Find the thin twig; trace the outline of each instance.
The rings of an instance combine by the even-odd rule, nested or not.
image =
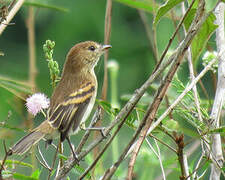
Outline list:
[[[181,61],[183,58],[185,52],[189,46],[193,38],[194,37],[188,37],[192,33],[196,34],[197,33],[196,29],[197,25],[199,29],[203,22],[204,18],[202,17],[202,13],[204,10],[204,4],[202,1],[199,6],[198,12],[196,14],[194,21],[193,21],[185,39],[180,46],[182,50],[182,52],[177,54],[176,58],[174,62],[164,80],[160,86],[154,97],[155,97],[152,104],[149,104],[148,110],[147,110],[143,121],[144,123],[145,120],[146,124],[139,137],[139,138],[134,147],[133,154],[134,161],[136,160],[137,156],[138,153],[146,135],[148,130],[149,129],[157,111],[159,106],[162,101],[163,97],[164,97],[172,79],[176,71],[179,66]],[[112,170],[106,171],[105,175],[106,179],[110,178],[113,174],[114,173],[116,168],[112,169],[111,167]],[[198,21],[202,18],[200,22]],[[184,41],[186,40],[187,42]]]
[[[199,74],[185,89],[176,99],[166,111],[153,123],[148,132],[149,135],[161,122],[175,107],[183,98],[193,87],[206,73],[206,72],[210,70],[212,66],[216,61],[218,59],[215,59],[211,61],[210,62]]]
[[[198,96],[197,88],[196,85],[194,85],[192,90],[194,95],[194,99],[198,115],[199,121],[202,122],[203,122],[201,111],[200,102]],[[192,62],[192,58],[191,47],[189,47],[187,51],[187,55],[189,70],[191,82],[192,81],[195,79],[194,70],[193,64]],[[183,1],[182,4],[182,13],[185,14],[185,6]],[[183,27],[184,31],[185,36],[187,33],[185,29],[185,27],[184,28]],[[202,150],[203,154],[205,152],[203,148]],[[187,170],[186,173],[189,173]],[[202,139],[201,142],[202,143],[203,143]],[[185,175],[188,176],[188,174]],[[202,147],[204,147],[203,145]]]
[[[35,155],[36,160],[45,168],[50,171],[52,170],[47,167],[49,166],[45,166],[47,165],[39,159],[37,155]]]
[[[185,180],[188,175],[189,174],[186,174],[188,171],[189,170],[185,168],[189,168],[186,165],[184,156],[185,156],[183,151],[184,147],[184,136],[183,134],[179,136],[175,134],[175,137],[176,141],[175,141],[177,144],[177,148],[178,146],[177,151],[178,161],[180,165],[181,171],[181,173],[180,180]]]
[[[11,155],[11,151],[7,151],[6,144],[5,145],[5,140],[3,140],[3,145],[5,153],[5,155],[2,161],[0,171],[0,180],[2,179],[3,180],[2,173],[2,172],[4,169],[4,165],[6,161],[8,156]]]
[[[107,142],[104,146],[103,148],[94,161],[85,171],[79,178],[81,180],[85,177],[88,173],[97,163],[104,153],[111,143],[118,133],[122,127],[128,116],[129,116],[130,112],[129,112],[123,120],[118,126],[114,133]]]
[[[186,153],[188,158],[189,157],[192,155],[193,155],[193,154],[197,148],[198,148],[200,143],[197,141],[186,151],[188,153]],[[171,168],[167,168],[165,172],[166,176],[168,177],[170,173],[174,172],[174,170],[173,169],[177,167],[177,163],[176,162],[171,166],[169,167]],[[162,179],[162,175],[159,175],[159,176],[154,179],[156,180],[161,180]]]
[[[112,7],[112,0],[107,0],[106,6],[105,19],[104,36],[104,44],[109,44],[110,42],[111,29],[111,25]],[[107,97],[108,81],[108,70],[107,66],[108,62],[108,56],[109,54],[107,50],[104,55],[104,75],[102,88],[101,95],[101,99],[105,101]],[[104,111],[102,109],[100,119],[97,123],[96,125],[98,126],[102,126],[101,121],[101,120],[103,116]],[[99,151],[99,147],[98,147],[94,150],[93,154],[94,158],[96,157]],[[94,134],[94,140],[99,134],[99,132],[96,131]],[[93,176],[94,174],[94,168],[93,170]]]
[[[192,82],[195,78],[194,71],[194,69],[192,61],[191,47],[189,47],[187,51],[187,56],[189,68],[190,78]],[[196,106],[196,108],[198,113],[198,117],[201,122],[203,122],[203,121],[200,108],[200,102],[198,96],[197,88],[195,84],[193,87],[194,98]],[[182,4],[182,10],[183,14],[185,14],[185,10],[184,1]],[[184,32],[186,36],[187,33],[184,26]]]
[[[51,171],[51,169],[44,157],[39,147],[39,145],[37,145],[37,148],[40,155],[44,163],[43,163],[48,170]],[[37,159],[37,156],[36,157]]]
[[[194,179],[196,179],[197,170],[199,167],[203,158],[203,154],[202,154],[199,159],[192,173],[193,180]],[[189,176],[191,177],[190,174]]]
[[[52,174],[52,172],[54,168],[57,157],[58,152],[61,141],[59,139],[59,142],[55,153],[51,167],[49,170],[48,176],[48,180],[50,180],[50,178]]]
[[[78,146],[76,150],[76,152],[78,155],[81,151],[87,140],[89,136],[91,131],[90,130],[86,130],[85,133],[82,138],[79,145]],[[91,122],[89,126],[90,128],[95,126],[99,119],[100,119],[100,115],[102,110],[100,107],[98,107],[92,118]]]
[[[171,9],[170,16],[171,14],[171,19],[175,28],[177,27],[176,19],[178,18],[175,17],[175,13],[173,9]],[[182,38],[181,39],[181,35],[178,30],[177,37],[179,42],[181,42]],[[183,15],[184,15],[184,14],[183,13]]]
[[[17,0],[13,0],[9,5],[8,8],[9,12],[15,4]]]
[[[110,40],[111,30],[111,24],[112,8],[112,0],[107,0],[106,8],[105,19],[105,27],[104,40],[104,44],[109,44]],[[108,78],[108,70],[107,66],[108,56],[108,51],[106,51],[104,55],[104,77],[102,91],[102,97],[101,95],[102,100],[106,100],[107,94]]]
[[[164,70],[169,64],[173,61],[174,55],[172,55],[165,64],[162,64],[155,73],[152,74],[149,78],[140,88],[136,90],[131,98],[121,110],[112,122],[106,129],[104,133],[107,137],[111,131],[117,124],[121,122],[121,119],[125,119],[123,117],[130,113],[131,112],[140,99],[151,84]],[[64,166],[60,171],[58,177],[57,175],[56,180],[58,179],[59,180],[67,174],[73,167],[76,163],[77,162],[72,159],[69,159]],[[80,152],[78,159],[81,158],[81,159],[93,149],[100,143],[103,141],[104,137],[97,137],[92,143],[92,144],[87,147],[88,148],[81,153]]]
[[[157,63],[159,60],[159,54],[158,50],[157,35],[157,31],[156,26],[154,26],[152,27],[153,37],[153,47],[155,55],[156,61]],[[154,17],[156,17],[157,9],[157,5],[155,1],[156,0],[152,0],[153,8],[153,13]]]
[[[195,169],[192,173],[188,174],[190,175],[185,178],[187,178],[191,177],[191,176],[195,174],[193,173],[195,173],[207,163],[208,159],[206,159],[203,163],[199,164],[199,166],[195,168]],[[194,176],[193,179],[195,179]],[[197,178],[200,179],[202,178]]]
[[[22,6],[25,0],[18,0],[17,2],[10,11],[6,19],[7,20],[2,21],[4,22],[0,24],[0,35],[1,35],[7,26],[15,15]]]
[[[132,110],[136,104],[153,81],[168,65],[170,63],[175,59],[178,58],[178,59],[182,58],[183,55],[186,49],[189,45],[190,43],[197,31],[208,16],[206,14],[202,20],[198,22],[194,30],[190,28],[191,30],[188,37],[185,38],[187,38],[174,54],[170,57],[167,63],[165,64],[160,65],[157,69],[142,86],[142,87],[136,90],[134,94],[126,105],[122,108],[120,112],[116,117],[114,121],[106,128],[105,132],[106,136],[112,129],[115,125],[119,123],[123,116]],[[66,162],[66,163],[60,171],[58,177],[57,175],[56,179],[59,179],[65,176],[76,163],[74,160],[71,160]],[[78,156],[81,158],[84,156],[89,152],[98,144],[103,141],[103,137],[99,137],[84,151]],[[128,144],[128,149],[126,147],[125,151],[128,151],[130,147],[129,146],[132,144]],[[126,153],[121,155],[122,158],[125,157]]]
[[[161,156],[160,149],[156,140],[155,138],[154,140],[158,153],[155,151],[153,147],[150,143],[147,138],[145,139],[150,148],[151,148],[153,152],[157,157],[159,159],[159,163],[162,171],[163,180],[166,180],[165,172],[163,166]]]
[[[182,18],[177,27],[175,31],[169,41],[160,58],[158,63],[157,64],[153,72],[155,72],[158,68],[162,62],[166,54],[169,49],[169,48],[171,45],[175,37],[178,32],[178,31],[182,25],[184,21],[184,20],[191,9],[195,1],[196,0],[192,0],[192,1],[185,14]]]
[[[32,91],[34,94],[36,87],[36,74],[37,72],[36,68],[36,64],[35,45],[35,24],[34,9],[33,7],[29,7],[28,10],[28,17],[26,23],[27,28],[28,32],[28,36],[29,54],[29,79],[28,81]],[[29,130],[33,128],[33,116],[30,114],[28,114],[28,117],[26,121],[26,124]],[[31,159],[33,165],[33,169],[35,170],[37,165],[35,157],[35,150],[36,149],[32,148]]]
[[[112,168],[107,169],[101,179],[102,180],[106,180],[110,179],[120,164],[124,159],[127,155],[128,152],[134,143],[136,139],[140,133],[143,128],[144,128],[145,124],[146,121],[142,120],[141,124],[140,124],[132,138],[128,144],[125,148],[124,150],[117,161],[110,167]]]
[[[105,131],[106,136],[111,130],[120,120],[124,115],[125,114],[134,108],[134,107],[138,101],[145,91],[156,77],[156,75],[160,74],[162,71],[168,64],[164,64],[158,68],[140,89],[136,90],[133,96],[130,100],[120,112],[115,119]],[[171,57],[168,62],[170,62],[175,58],[173,57],[178,56],[179,58],[177,59],[180,59],[182,57],[186,47],[187,46],[189,45],[192,39],[196,33],[198,28],[199,28],[205,19],[206,17],[198,24],[197,25],[197,29],[191,31],[189,36],[184,44],[186,45],[182,46],[181,47],[178,52],[182,54],[179,57],[177,54],[177,52],[171,56]],[[68,161],[61,170],[59,174],[56,179],[59,179],[65,176],[68,172],[74,165],[76,162],[72,160],[73,161]],[[83,151],[79,156],[80,157],[82,157],[90,151],[99,143],[104,139],[102,138],[98,138],[85,150],[87,151]],[[119,161],[125,157],[126,153],[124,152],[121,156],[119,160]],[[131,145],[130,142],[125,150],[126,151],[128,151]],[[137,134],[139,134],[139,132],[142,128],[141,126],[140,129],[137,130]],[[132,138],[131,143],[133,143],[132,141],[134,141],[137,136],[133,138]]]
[[[177,153],[177,151],[172,147],[166,143],[155,136],[151,134],[149,134],[149,136],[158,141],[162,144],[169,148],[169,149],[175,153]]]
[[[140,10],[138,10],[138,12],[139,14],[145,29],[147,37],[149,44],[152,49],[152,50],[154,57],[155,64],[157,64],[158,60],[158,53],[157,44],[155,28],[152,31],[152,33],[150,27],[147,21],[147,17],[144,11]]]
[[[225,45],[224,24],[224,13],[225,5],[224,3],[219,1],[219,4],[214,13],[216,17],[216,21],[214,22],[219,26],[216,30],[216,38],[217,50],[218,54],[222,54],[219,58],[218,75],[218,79],[216,92],[214,102],[210,116],[212,120],[210,127],[211,128],[220,127],[220,119],[221,115],[222,107],[224,103],[225,83],[225,75],[224,71],[225,65],[225,51],[224,53]],[[222,169],[224,161],[224,160],[222,148],[221,137],[219,133],[217,134],[212,134],[211,139],[212,137],[212,153],[215,158],[217,163],[212,163],[210,176],[210,180],[219,180],[221,175],[221,169],[219,169],[216,164],[220,166]]]

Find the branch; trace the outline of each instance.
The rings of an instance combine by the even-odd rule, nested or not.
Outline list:
[[[105,19],[105,29],[104,40],[104,44],[109,44],[111,31],[111,21],[112,5],[112,0],[107,0],[106,10]],[[108,76],[108,70],[107,65],[108,55],[108,51],[106,51],[104,55],[104,77],[102,91],[102,99],[105,100],[106,100],[107,94]]]
[[[218,59],[215,59],[211,61],[210,62],[199,74],[185,89],[176,99],[166,111],[153,123],[148,132],[149,135],[161,122],[175,107],[189,91],[192,90],[193,86],[197,84],[197,83],[207,72],[208,71],[210,70],[212,66],[216,61]]]
[[[0,169],[0,180],[3,180],[2,173],[2,172],[4,169],[4,165],[6,161],[8,156],[10,156],[12,152],[11,151],[7,151],[6,144],[5,145],[5,140],[3,140],[3,145],[5,153],[5,155],[2,161]]]
[[[131,98],[127,103],[121,110],[112,123],[105,129],[104,134],[107,136],[111,131],[121,120],[125,116],[132,110],[148,88],[158,75],[162,73],[165,68],[174,60],[178,59],[181,60],[186,50],[197,31],[201,26],[207,17],[208,16],[204,16],[201,21],[199,21],[194,29],[190,28],[192,30],[187,34],[189,34],[178,49],[169,59],[166,64],[160,64],[159,66],[153,73],[149,78],[140,88],[136,90]],[[60,179],[64,177],[73,167],[76,163],[75,161],[70,159],[71,160],[68,160],[60,171],[58,177],[57,175],[56,179]],[[102,142],[104,138],[102,137],[98,137],[92,144],[88,146],[86,150],[79,154],[78,159],[82,158],[101,142]],[[141,129],[137,129],[137,133],[138,134],[141,132],[138,132]],[[126,153],[121,156],[125,157]],[[130,149],[128,148],[129,149],[124,149],[126,150]]]
[[[25,0],[18,0],[17,2],[10,11],[6,19],[6,20],[3,21],[0,25],[0,35],[1,35],[7,26],[18,11],[22,6]]]
[[[107,0],[106,6],[105,19],[104,36],[104,44],[109,44],[110,40],[111,30],[111,25],[112,7],[112,0]],[[101,99],[105,101],[107,98],[108,80],[108,66],[107,68],[108,62],[108,56],[109,52],[107,50],[104,54],[104,75],[102,88],[101,95]],[[103,115],[104,113],[103,109],[99,112],[101,112],[99,121],[98,122],[96,125],[98,126],[102,126],[101,124]],[[95,150],[94,148],[93,157],[94,158],[96,158],[97,155],[100,150],[98,146]],[[99,132],[96,131],[94,134],[94,139],[96,139],[99,133]],[[103,164],[100,164],[100,168],[102,165]],[[94,174],[94,169],[93,172],[92,170],[93,174]]]
[[[34,9],[33,7],[29,7],[28,10],[28,16],[26,22],[27,29],[28,33],[28,37],[29,55],[29,78],[28,82],[30,86],[33,93],[35,92],[36,88],[36,77],[37,73],[36,64],[35,43],[35,24]],[[28,114],[26,122],[25,122],[28,129],[33,129],[33,116],[30,114]],[[31,161],[34,166],[33,170],[34,169],[36,169],[36,165],[35,150],[36,149],[32,148],[31,155]]]
[[[148,20],[146,15],[144,11],[140,10],[138,10],[139,15],[144,26],[146,33],[147,37],[150,47],[152,50],[154,57],[155,64],[157,64],[158,60],[158,54],[157,43],[156,30],[153,26],[152,32],[149,25],[147,21]]]
[[[96,111],[93,116],[89,126],[89,129],[95,126],[98,121],[99,120],[100,120],[102,108],[98,107]],[[85,133],[82,138],[79,145],[78,146],[76,150],[76,152],[78,155],[81,151],[86,142],[87,141],[91,131],[90,130],[86,130]]]
[[[193,87],[192,92],[193,90],[195,105],[197,110],[198,116],[199,121],[202,122],[203,122],[203,120],[201,112],[200,101],[198,97],[198,93],[196,83]],[[192,82],[195,78],[194,69],[192,59],[192,55],[191,51],[192,51],[191,47],[189,47],[187,53],[188,67],[189,65],[190,78]],[[204,141],[202,140],[201,139],[202,154],[205,154],[204,146],[203,145]],[[184,15],[185,13],[185,5],[183,1],[182,3],[182,11]],[[184,30],[185,36],[187,32],[186,31],[184,26]],[[187,172],[186,176],[188,177],[189,176],[188,171],[185,172]],[[209,145],[205,143],[206,146],[210,146]],[[201,133],[198,129],[199,134]],[[206,135],[205,138],[207,138]],[[190,179],[189,177],[188,179]]]
[[[177,57],[172,66],[164,81],[159,88],[153,102],[148,109],[147,114],[146,112],[147,120],[146,125],[144,129],[143,129],[139,138],[134,147],[134,149],[132,155],[132,159],[135,159],[132,161],[135,161],[139,152],[141,146],[147,134],[147,132],[152,122],[155,117],[155,115],[162,100],[165,95],[167,90],[174,75],[184,55],[184,53],[186,50],[186,48],[184,48],[182,54],[181,52],[180,56],[178,52]],[[204,5],[204,3],[203,2],[201,9],[200,7],[196,17],[195,18],[195,22],[191,24],[193,29],[195,25],[196,25],[199,18],[200,18],[201,14],[200,12],[203,11]],[[188,40],[188,35],[187,33],[186,40]],[[188,47],[190,43],[187,43],[187,49]],[[189,33],[191,32],[190,30],[191,28],[189,29]]]
[[[199,7],[196,14],[195,18],[191,25],[187,34],[187,35],[184,40],[178,48],[177,52],[175,53],[174,62],[173,62],[169,71],[160,86],[154,97],[153,103],[149,105],[149,106],[143,119],[135,133],[135,134],[121,155],[116,163],[114,163],[112,167],[107,170],[106,171],[102,178],[102,180],[110,179],[113,175],[120,164],[127,154],[134,142],[138,135],[140,137],[139,138],[137,142],[133,147],[138,150],[135,152],[138,152],[145,138],[153,120],[154,119],[159,106],[161,104],[162,100],[165,95],[173,77],[177,70],[183,58],[186,51],[194,37],[197,33],[200,28],[205,21],[207,17],[208,16],[204,14],[204,8],[205,4],[203,0],[199,2]]]
[[[162,161],[161,156],[160,149],[157,142],[155,138],[154,139],[155,144],[158,152],[155,151],[153,147],[150,143],[146,137],[146,141],[152,151],[157,157],[159,160],[159,162],[162,173],[163,180],[167,180],[166,179],[165,171],[164,170]]]
[[[188,172],[187,157],[184,153],[184,136],[183,134],[179,136],[175,135],[175,140],[176,138],[175,142],[176,142],[178,148],[177,151],[178,160],[181,168],[181,173],[182,175],[180,176],[180,180],[185,180],[189,174]]]
[[[113,140],[116,136],[122,127],[125,122],[131,111],[130,111],[123,120],[118,126],[116,130],[109,140],[107,142],[103,148],[94,161],[85,171],[79,178],[79,180],[82,180],[88,173],[97,163],[107,149],[112,142]]]
[[[162,62],[167,52],[173,41],[175,37],[178,32],[178,31],[182,25],[184,21],[185,18],[191,9],[195,1],[196,0],[192,0],[192,1],[189,7],[181,20],[178,25],[175,31],[169,41],[169,42],[163,52],[159,60],[159,61],[156,66],[154,72],[156,71]]]
[[[219,58],[218,73],[218,79],[217,86],[214,103],[212,108],[211,117],[212,122],[211,123],[211,128],[219,127],[220,125],[220,119],[222,107],[224,102],[225,86],[225,53],[224,51],[225,47],[224,26],[224,3],[220,2],[216,9],[215,10],[216,21],[215,22],[218,26],[217,30],[216,31],[216,38],[217,50],[218,54],[222,54]],[[212,137],[212,153],[218,163],[221,168],[223,165],[224,160],[222,150],[221,139],[220,134],[214,134],[210,137]],[[220,178],[221,171],[213,162],[211,168],[210,180],[219,180]]]
[[[112,129],[119,123],[123,123],[125,122],[121,121],[126,115],[130,113],[138,102],[145,92],[156,78],[164,71],[167,66],[171,64],[174,58],[174,55],[171,55],[171,56],[166,63],[162,64],[159,67],[149,78],[140,88],[136,90],[131,98],[121,110],[109,126],[105,128],[104,134],[107,136],[108,136]],[[77,162],[72,159],[69,159],[65,164],[61,170],[60,169],[59,175],[54,179],[58,180],[66,175],[73,167],[76,163]],[[87,147],[88,148],[78,155],[78,159],[81,158],[81,159],[93,149],[100,143],[103,141],[104,137],[98,137]]]

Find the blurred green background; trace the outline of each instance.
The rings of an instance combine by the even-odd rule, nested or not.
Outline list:
[[[41,92],[51,96],[52,90],[50,83],[49,72],[42,48],[44,42],[48,39],[55,41],[56,45],[54,51],[54,60],[58,61],[61,70],[67,53],[72,46],[81,41],[92,40],[103,43],[104,41],[104,24],[106,1],[101,0],[81,0],[69,1],[49,0],[47,1],[35,1],[65,8],[68,12],[64,12],[52,9],[35,7],[35,14],[36,63],[37,71],[37,76],[36,80],[37,88],[36,92]],[[120,97],[125,94],[132,94],[149,76],[155,65],[154,57],[144,27],[137,10],[113,0],[112,19],[112,25],[110,43],[113,47],[109,52],[109,60],[113,59],[117,61],[119,65],[118,77],[117,81],[118,87],[118,97],[121,107],[125,102]],[[24,5],[17,14],[12,21],[15,25],[8,26],[4,32],[0,37],[0,51],[4,52],[5,56],[0,56],[0,75],[14,79],[24,81],[28,80],[29,70],[28,38],[26,24],[29,6]],[[0,87],[0,122],[6,121],[9,111],[12,115],[8,118],[7,123],[10,127],[27,128],[26,124],[27,114],[24,102],[5,89]],[[160,174],[160,170],[157,158],[143,153],[143,159],[137,160],[149,167],[149,172],[143,171],[141,166],[134,168],[137,173],[137,179],[152,179]],[[174,30],[174,26],[171,20],[167,17],[162,19],[157,27],[157,41],[160,56]],[[7,139],[6,144],[10,146],[25,133],[14,130],[0,129],[0,139]],[[103,58],[95,69],[99,84],[98,98],[100,98],[100,92],[103,81],[103,69],[104,65]],[[127,139],[130,139],[133,131],[128,128],[122,130],[119,136],[121,149],[126,145]],[[185,83],[189,79],[188,75],[187,64],[183,63],[179,72],[181,78]],[[103,162],[108,168],[111,164],[111,150],[108,150]],[[34,121],[35,127],[45,119],[39,114]],[[148,20],[149,27],[152,28],[153,16],[151,13],[146,13]],[[119,179],[124,178],[126,174],[121,167],[117,172]],[[111,88],[109,78],[108,101],[110,101]],[[3,146],[0,145],[0,159],[2,159],[3,154]],[[175,170],[171,178],[178,177],[179,172]],[[167,161],[174,161],[174,156],[169,156]],[[177,38],[172,45],[172,48],[176,46]],[[76,137],[73,137],[74,143],[77,144]],[[85,166],[90,163],[86,158]],[[29,175],[30,171],[21,170]],[[127,161],[122,165],[127,168]],[[42,178],[46,176],[45,171],[41,176]],[[107,119],[106,117],[104,124],[108,124]],[[159,167],[152,170],[151,166]],[[177,11],[177,18],[181,14]],[[213,88],[209,93],[213,95]],[[212,82],[206,79],[210,85]],[[49,151],[49,156],[53,153]],[[148,177],[150,173],[152,177]]]

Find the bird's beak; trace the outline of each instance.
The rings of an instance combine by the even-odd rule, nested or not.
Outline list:
[[[102,51],[104,51],[110,48],[112,48],[112,46],[110,45],[102,45]]]

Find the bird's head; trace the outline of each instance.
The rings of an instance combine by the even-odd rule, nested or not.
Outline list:
[[[67,61],[65,65],[70,67],[63,67],[65,68],[69,68],[75,70],[91,70],[94,68],[98,61],[100,57],[107,49],[111,48],[111,45],[102,45],[96,42],[92,41],[86,41],[77,44],[71,48],[67,56]]]

